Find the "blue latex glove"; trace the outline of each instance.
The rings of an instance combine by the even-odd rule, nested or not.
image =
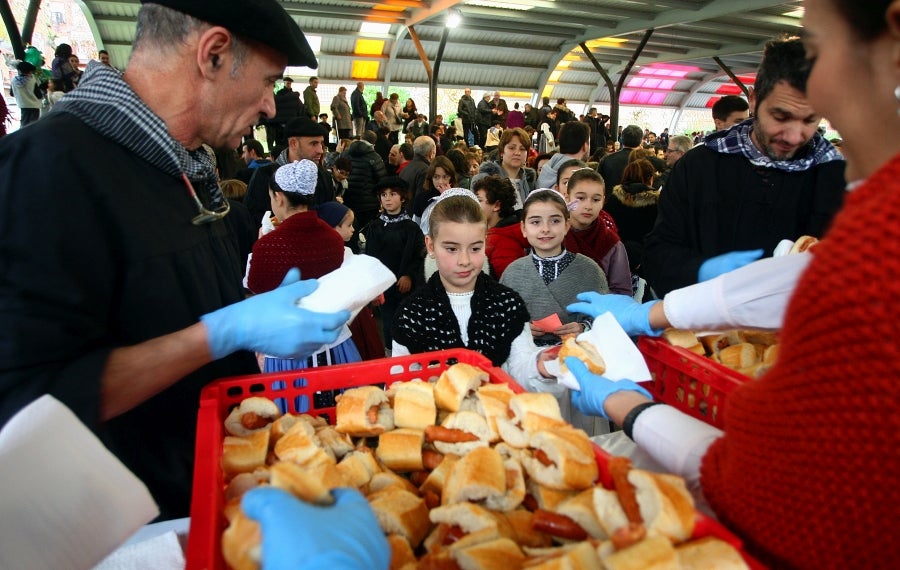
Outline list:
[[[764,252],[763,248],[754,250],[738,251],[731,252],[710,258],[703,262],[698,271],[698,282],[704,282],[749,264],[761,258]]]
[[[260,522],[262,538],[262,570],[326,569],[331,570],[380,570],[388,568],[391,557],[389,545],[366,499],[355,489],[333,489],[332,494],[336,500],[333,506],[323,507],[301,501],[285,491],[271,487],[258,487],[246,493],[242,500],[242,509],[248,517]]]
[[[329,314],[311,312],[296,306],[297,300],[310,294],[319,286],[316,280],[300,281],[300,271],[295,268],[289,271],[278,288],[225,307],[201,317],[201,321],[206,325],[209,348],[215,360],[241,349],[261,352],[283,358],[299,358],[308,356],[325,344],[333,343],[351,314],[347,310]]]
[[[630,380],[613,381],[601,376],[589,372],[585,364],[575,357],[566,357],[565,364],[579,382],[581,390],[571,390],[571,396],[572,404],[584,415],[598,415],[604,418],[609,419],[604,408],[605,401],[611,394],[622,391],[633,391],[638,392],[650,399],[653,399],[647,390]]]
[[[632,296],[617,294],[600,294],[596,292],[584,292],[577,295],[577,299],[582,302],[570,304],[566,307],[566,311],[586,314],[594,318],[609,311],[629,336],[643,335],[656,336],[660,335],[664,329],[654,329],[650,326],[649,319],[650,308],[659,300],[650,301],[642,304],[637,302]]]

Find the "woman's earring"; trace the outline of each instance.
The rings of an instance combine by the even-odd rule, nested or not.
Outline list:
[[[900,102],[900,86],[899,84],[896,88],[895,86],[894,95],[897,100],[899,104]],[[898,108],[898,115],[900,115],[900,108]]]

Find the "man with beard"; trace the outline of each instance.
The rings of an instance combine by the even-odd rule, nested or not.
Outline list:
[[[750,98],[755,117],[730,129],[711,134],[698,146],[690,150],[672,169],[660,198],[656,225],[645,241],[645,268],[647,280],[660,298],[671,290],[709,279],[742,266],[764,255],[769,256],[782,239],[794,240],[803,235],[822,237],[842,202],[845,187],[843,158],[817,131],[821,116],[807,103],[806,88],[809,65],[800,39],[772,40],[767,45]]]

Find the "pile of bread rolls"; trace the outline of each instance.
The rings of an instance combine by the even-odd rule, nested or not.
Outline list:
[[[678,346],[705,357],[747,376],[753,378],[759,377],[777,362],[779,351],[778,334],[772,331],[745,329],[738,329],[698,336],[695,332],[681,329],[667,329],[662,336],[671,345]]]
[[[227,417],[222,463],[227,485],[225,515],[229,524],[222,537],[223,558],[235,570],[260,568],[259,526],[241,512],[240,496],[258,484],[284,488],[302,500],[329,505],[331,488],[348,486],[357,488],[367,497],[392,549],[391,569],[551,569],[574,568],[619,570],[635,568],[747,568],[739,552],[725,542],[712,537],[690,541],[695,525],[694,503],[681,478],[632,469],[627,459],[611,458],[608,468],[616,489],[610,490],[596,483],[599,473],[595,449],[586,434],[563,421],[557,401],[551,394],[515,393],[505,384],[491,384],[487,372],[462,362],[446,369],[435,382],[396,382],[385,391],[375,385],[348,389],[338,398],[335,426],[308,415],[281,415],[273,403],[265,398],[248,398]]]

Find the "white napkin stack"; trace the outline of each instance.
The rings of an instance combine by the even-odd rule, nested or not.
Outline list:
[[[313,293],[300,299],[297,304],[300,307],[314,312],[331,313],[346,309],[351,312],[351,321],[361,309],[396,282],[393,272],[375,258],[367,255],[355,255],[346,259],[340,268],[318,279],[319,286]]]
[[[604,359],[606,366],[606,370],[603,375],[607,379],[615,381],[626,379],[638,382],[649,380],[651,376],[645,360],[635,344],[614,318],[611,313],[607,312],[597,317],[593,322],[591,330],[580,334],[576,339],[587,341],[593,344]],[[548,372],[555,375],[559,384],[575,390],[581,390],[578,381],[571,372],[561,373],[558,360],[552,360],[545,363]]]
[[[51,396],[45,395],[22,410],[6,424],[0,434],[0,568],[90,568],[115,549],[131,535],[158,514],[158,510],[146,487],[87,429],[69,409]]]

